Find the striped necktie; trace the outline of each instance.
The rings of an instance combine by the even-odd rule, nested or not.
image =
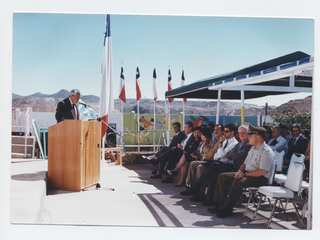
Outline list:
[[[228,139],[224,147],[223,146],[223,150],[227,147],[228,143]]]
[[[77,116],[77,109],[75,104],[73,104],[74,112],[74,119],[78,120],[76,119],[78,119]]]

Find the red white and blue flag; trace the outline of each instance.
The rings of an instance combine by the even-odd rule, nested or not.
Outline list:
[[[136,75],[136,101],[138,101],[141,97],[140,82],[140,76],[139,69],[137,66]]]
[[[184,86],[185,80],[184,74],[184,70],[182,70],[181,82],[181,86]],[[187,102],[187,98],[184,98],[183,101],[186,102]]]
[[[108,114],[114,109],[113,90],[112,64],[112,52],[111,48],[110,19],[109,13],[106,17],[106,29],[104,41],[104,45],[102,65],[101,67],[102,73],[101,89],[99,109],[99,116],[104,122],[108,123]],[[104,124],[102,124],[102,128],[101,137],[103,138],[106,133],[107,126]]]
[[[123,67],[121,67],[120,82],[120,93],[118,98],[122,100],[125,104],[126,100],[125,87],[125,79],[123,73]]]
[[[171,72],[169,68],[168,75],[168,91],[172,90],[172,84],[171,80],[172,80],[171,76]],[[171,103],[174,99],[175,98],[168,98],[169,103]]]
[[[156,86],[156,70],[154,67],[153,76],[153,94],[154,100],[155,102],[157,98],[158,98]]]

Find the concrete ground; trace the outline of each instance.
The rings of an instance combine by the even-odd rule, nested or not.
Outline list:
[[[212,214],[200,203],[194,203],[189,200],[190,196],[183,196],[178,193],[185,188],[176,188],[173,183],[167,184],[161,183],[159,179],[149,179],[154,166],[150,164],[138,164],[126,163],[122,166],[111,163],[103,162],[101,166],[100,189],[90,188],[84,191],[76,192],[48,189],[46,192],[46,181],[47,161],[36,159],[12,159],[11,168],[11,224],[33,224],[90,226],[126,226],[196,228],[249,229],[266,229],[267,220],[269,213],[267,205],[263,206],[255,220],[252,219],[254,207],[249,208],[247,216],[243,218],[244,205],[239,200],[232,217],[221,219]],[[270,227],[272,229],[302,229],[292,206],[288,204],[288,221],[285,220],[284,214],[276,212]],[[306,219],[303,220],[306,226]],[[297,203],[301,206],[302,202]]]

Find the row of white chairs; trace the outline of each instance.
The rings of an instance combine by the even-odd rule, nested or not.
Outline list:
[[[303,173],[304,169],[304,155],[300,154],[293,154],[289,166],[287,175],[282,174],[283,161],[284,153],[283,151],[279,153],[275,151],[275,164],[273,168],[272,175],[273,177],[269,178],[268,186],[262,186],[258,188],[251,187],[247,189],[249,192],[249,198],[244,212],[243,217],[245,217],[249,204],[251,200],[255,194],[260,196],[253,218],[254,220],[261,205],[262,199],[267,199],[272,209],[268,221],[267,228],[269,228],[272,218],[274,214],[275,208],[278,202],[281,207],[284,211],[287,220],[286,210],[288,201],[291,201],[294,207],[299,220],[304,228],[304,225],[302,220],[305,216],[308,201],[307,196],[304,200],[301,217],[296,205],[295,200],[301,196],[301,190],[308,190],[309,184],[302,180]],[[273,182],[280,184],[280,186],[272,186]],[[282,200],[286,200],[285,206],[283,206]],[[274,204],[271,204],[271,200],[274,200]]]

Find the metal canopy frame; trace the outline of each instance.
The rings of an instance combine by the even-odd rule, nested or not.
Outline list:
[[[217,115],[216,122],[219,118],[219,108],[221,99],[236,100],[241,100],[241,123],[244,124],[244,100],[258,98],[271,95],[276,95],[301,92],[308,92],[312,93],[312,89],[314,58],[305,53],[299,51],[289,54],[264,62],[236,71],[200,80],[191,84],[168,91],[164,94],[166,98],[185,98],[208,99],[217,99]]]
[[[241,91],[241,124],[244,124],[244,108],[245,92],[249,91],[261,92],[274,92],[268,95],[280,94],[304,92],[308,92],[312,93],[312,79],[314,63],[314,57],[307,57],[301,60],[288,63],[261,71],[224,80],[209,84],[208,90],[218,90],[218,102],[220,104],[221,96],[221,91]],[[310,84],[303,84],[306,86],[299,86],[299,80],[302,76],[303,81]],[[219,105],[218,103],[216,120],[219,119]],[[283,82],[288,82],[282,86],[279,85],[278,81]],[[288,78],[288,81],[285,79]]]

